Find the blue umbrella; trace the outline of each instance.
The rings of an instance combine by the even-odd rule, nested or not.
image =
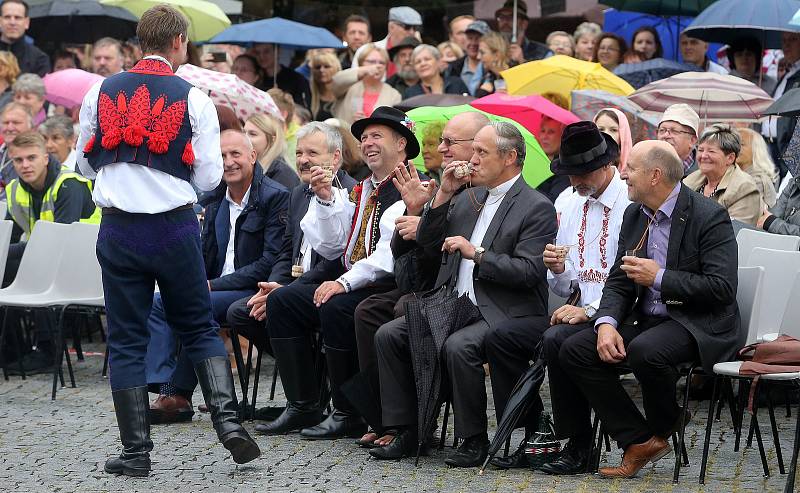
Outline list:
[[[637,89],[646,85],[652,82],[666,78],[676,74],[691,71],[704,71],[699,67],[693,65],[680,63],[675,61],[662,58],[657,58],[638,63],[631,63],[621,64],[616,67],[613,72]]]
[[[211,39],[208,43],[249,45],[253,43],[268,43],[296,49],[325,48],[342,49],[343,45],[342,41],[335,36],[329,31],[323,28],[312,26],[278,17],[233,25],[223,31]]]
[[[800,8],[800,0],[718,0],[698,15],[690,25],[683,32],[688,35],[702,40],[729,44],[734,41],[746,37],[752,37],[761,42],[763,48],[781,48],[781,37],[783,32],[798,32],[800,28],[790,25],[790,21]]]

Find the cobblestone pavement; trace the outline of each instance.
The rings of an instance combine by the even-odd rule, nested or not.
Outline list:
[[[715,424],[711,445],[710,469],[705,487],[697,484],[707,403],[690,402],[694,419],[686,431],[691,467],[682,471],[681,483],[672,485],[672,455],[644,469],[636,480],[610,481],[593,476],[553,477],[525,470],[507,471],[489,470],[481,477],[475,469],[464,470],[448,469],[442,462],[449,449],[421,459],[419,468],[410,460],[389,463],[370,460],[368,454],[348,440],[329,442],[306,442],[296,436],[256,438],[264,454],[251,464],[237,467],[217,442],[208,415],[196,414],[192,423],[153,427],[153,472],[149,478],[127,478],[110,476],[102,471],[104,459],[120,452],[109,386],[101,376],[102,356],[87,355],[85,361],[76,363],[77,388],[60,389],[55,403],[50,400],[50,376],[38,375],[23,381],[17,376],[7,382],[0,380],[0,491],[63,492],[124,491],[128,492],[187,491],[229,492],[270,491],[459,491],[479,493],[496,491],[577,492],[613,491],[626,492],[733,492],[782,491],[786,475],[778,474],[775,448],[769,435],[769,422],[765,413],[761,420],[772,477],[763,478],[757,447],[733,453],[731,418],[723,413],[722,421]],[[784,456],[788,466],[794,423],[781,408],[777,413]],[[262,389],[268,385],[272,365],[265,365]],[[616,464],[620,457],[616,450],[601,459]],[[97,343],[84,350],[102,352]],[[194,399],[195,405],[203,401],[199,390]],[[277,404],[284,398],[278,386]],[[258,404],[266,405],[266,395]]]

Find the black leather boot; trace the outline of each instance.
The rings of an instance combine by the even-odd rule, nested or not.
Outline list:
[[[206,404],[211,414],[211,419],[220,441],[226,449],[230,451],[233,459],[237,464],[242,464],[252,461],[260,455],[260,449],[256,443],[242,426],[238,417],[238,403],[236,397],[230,363],[227,357],[212,357],[201,361],[194,366]]]
[[[310,440],[329,440],[347,437],[354,438],[360,437],[368,430],[365,422],[341,392],[340,387],[358,372],[358,362],[355,352],[336,349],[325,346],[327,366],[332,394],[333,410],[324,421],[312,427],[301,430],[301,437]]]
[[[149,404],[148,389],[146,385],[112,392],[118,426],[123,447],[123,450],[119,457],[107,460],[104,469],[109,473],[143,477],[148,476],[151,469],[151,463],[149,453],[153,448],[153,443],[150,438],[150,425],[148,415]]]
[[[272,338],[271,343],[282,384],[288,401],[286,407],[281,415],[273,421],[255,426],[256,432],[268,435],[274,435],[285,434],[318,424],[322,418],[319,406],[319,391],[317,379],[314,369],[314,357],[310,341],[307,336],[297,338]]]

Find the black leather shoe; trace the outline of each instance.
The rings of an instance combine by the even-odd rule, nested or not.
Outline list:
[[[524,453],[525,449],[525,445],[527,440],[523,440],[517,449],[512,455],[505,457],[494,457],[490,462],[493,466],[503,469],[528,468],[529,465]]]
[[[449,467],[477,467],[482,465],[488,454],[489,440],[485,433],[466,438],[459,448],[444,461]]]
[[[418,448],[418,443],[416,430],[410,428],[398,434],[388,445],[370,449],[369,454],[377,460],[395,460],[407,457],[415,456]]]
[[[316,426],[322,419],[322,414],[318,407],[318,403],[315,399],[314,401],[288,402],[286,407],[281,415],[271,422],[256,425],[255,430],[257,433],[267,435],[280,435],[295,432],[308,427]]]
[[[302,429],[300,433],[301,438],[308,440],[330,440],[342,438],[359,438],[367,431],[367,425],[361,417],[345,413],[335,409],[325,420],[313,427]]]
[[[542,472],[554,475],[572,475],[585,473],[588,460],[588,453],[589,443],[575,443],[571,439],[565,448],[559,458],[552,462],[544,464],[539,468]]]
[[[149,402],[147,385],[112,392],[117,422],[123,447],[122,453],[117,457],[107,460],[104,467],[105,472],[115,474],[138,477],[144,477],[149,475],[151,468],[149,453],[153,448],[153,443],[150,439],[150,425],[148,416]]]

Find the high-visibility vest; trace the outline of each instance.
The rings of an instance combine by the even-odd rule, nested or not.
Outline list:
[[[12,180],[5,188],[9,211],[13,219],[29,237],[37,220],[54,222],[55,205],[61,185],[68,179],[75,179],[84,184],[92,191],[91,181],[78,174],[61,168],[53,184],[46,191],[43,197],[39,217],[33,217],[32,210],[32,201],[31,194],[21,186],[19,178]],[[96,206],[93,213],[89,218],[82,219],[78,222],[96,224],[100,224],[101,212]]]

